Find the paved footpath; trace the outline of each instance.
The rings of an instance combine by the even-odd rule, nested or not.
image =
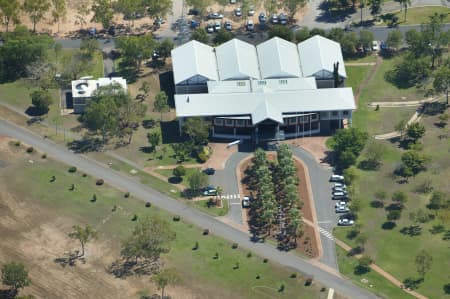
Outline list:
[[[264,243],[255,243],[250,240],[248,235],[219,221],[196,209],[162,194],[135,180],[111,169],[107,165],[101,164],[83,155],[75,154],[64,147],[4,120],[0,119],[0,134],[17,139],[46,153],[52,158],[74,166],[94,177],[102,178],[111,185],[121,190],[130,192],[138,199],[151,202],[156,206],[177,215],[201,228],[208,228],[212,233],[232,242],[238,243],[241,247],[254,252],[260,256],[290,268],[294,271],[313,276],[316,280],[329,287],[334,289],[339,293],[350,298],[378,298],[375,295],[353,284],[347,279],[341,277],[330,271],[320,263],[302,258],[290,253],[279,252],[274,246]]]

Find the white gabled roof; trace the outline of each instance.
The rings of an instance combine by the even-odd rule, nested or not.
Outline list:
[[[302,76],[300,66],[300,61],[296,45],[278,37],[275,37],[256,46],[260,65],[261,77],[264,78],[277,78],[300,77]]]
[[[254,124],[267,119],[271,119],[278,122],[282,122],[283,118],[282,113],[295,112],[314,112],[327,111],[352,110],[356,109],[353,95],[352,88],[348,87],[344,88],[309,89],[281,92],[253,93],[237,93],[229,94],[225,93],[209,94],[185,94],[175,95],[175,101],[177,117],[210,116],[251,115]]]
[[[257,55],[256,50],[254,46],[238,39],[233,39],[215,48],[220,80],[241,79],[259,79],[260,77]]]
[[[300,55],[300,61],[302,68],[303,76],[312,76],[323,70],[333,73],[333,64],[339,61],[339,67],[338,71],[339,75],[346,78],[347,77],[344,64],[341,48],[339,43],[318,35],[316,35],[298,44],[298,51]]]
[[[198,75],[202,76],[210,80],[218,80],[219,78],[217,70],[217,63],[214,48],[194,40],[193,40],[172,50],[172,55],[174,79],[174,83],[177,84]]]

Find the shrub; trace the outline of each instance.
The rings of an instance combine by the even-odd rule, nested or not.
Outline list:
[[[32,147],[28,147],[26,150],[27,153],[33,153],[34,152],[34,148]]]
[[[203,231],[203,235],[209,235],[209,229],[204,229]]]
[[[219,254],[217,251],[213,257],[213,259],[218,259],[219,258]]]
[[[175,215],[174,217],[173,215],[173,221],[177,222],[180,221],[181,217],[179,215]]]
[[[211,154],[211,151],[209,147],[207,146],[203,146],[200,151],[199,151],[197,155],[200,162],[206,162],[209,158]]]
[[[250,252],[248,253],[247,254],[247,258],[248,258],[252,257],[252,253]]]
[[[151,203],[150,202],[146,202],[145,205],[146,209],[147,208],[151,207]]]
[[[87,177],[87,175],[88,174],[84,173],[83,172],[82,177]]]
[[[43,153],[45,154],[42,154],[41,158],[44,159],[48,158],[47,157],[47,154]]]
[[[68,171],[70,173],[75,173],[77,170],[77,168],[73,166],[69,168]]]
[[[290,276],[290,278],[296,278],[297,277],[297,273],[295,272],[293,272]]]
[[[96,185],[99,186],[100,186],[104,184],[104,180],[103,179],[99,179],[96,181]]]
[[[397,220],[401,218],[401,211],[399,210],[391,210],[387,215],[387,219],[390,221]]]
[[[260,279],[260,275],[258,273],[256,276],[256,279]]]
[[[263,263],[268,263],[268,259],[266,258],[264,258],[263,261]]]
[[[237,249],[238,248],[238,244],[237,243],[233,243],[231,247],[233,249]]]
[[[199,246],[199,245],[198,241],[196,241],[192,249],[192,250],[196,251],[194,250],[198,250]]]
[[[135,214],[134,214],[131,220],[132,221],[136,221],[138,218],[139,217]]]
[[[97,199],[96,194],[94,194],[91,200],[91,202],[96,202]]]
[[[283,284],[281,284],[278,290],[278,292],[282,293],[282,291],[283,293],[285,289],[285,285]]]
[[[310,286],[312,284],[313,280],[313,278],[307,278],[304,285],[306,286]]]
[[[112,209],[112,212],[115,212],[117,210],[117,206],[115,204]]]
[[[13,144],[18,147],[21,145],[21,142],[19,141],[17,141]]]
[[[128,193],[127,191],[124,195],[125,198],[128,198],[130,195],[129,191]]]

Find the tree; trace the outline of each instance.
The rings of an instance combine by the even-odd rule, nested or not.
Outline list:
[[[121,36],[116,39],[116,47],[120,50],[122,57],[121,66],[126,68],[130,68],[135,71],[140,71],[141,66],[143,61],[150,58],[157,44],[153,39],[151,35],[143,35],[141,36]]]
[[[392,210],[388,212],[387,217],[388,220],[391,221],[399,220],[401,217],[401,210]]]
[[[134,20],[135,20],[138,13],[144,14],[145,10],[145,6],[143,1],[141,0],[118,0],[116,3],[115,7],[116,11],[117,11],[123,14],[124,19],[130,20],[129,21],[129,27],[133,27],[134,25]]]
[[[441,58],[444,48],[448,47],[450,36],[444,27],[447,14],[440,14],[436,13],[429,17],[430,21],[422,25],[421,32],[422,39],[425,44],[425,50],[424,54],[431,55],[431,69],[435,69],[435,64],[436,58]],[[408,1],[410,0],[403,0]]]
[[[149,82],[147,81],[143,81],[140,87],[139,86],[139,91],[142,92],[143,92],[143,96],[142,100],[144,100],[148,98],[150,91],[150,87],[151,87]]]
[[[286,10],[288,14],[290,19],[292,20],[299,9],[305,6],[307,2],[307,0],[286,0],[282,2],[283,4],[284,9]]]
[[[92,19],[90,20],[99,23],[101,23],[103,28],[105,29],[109,28],[109,27],[114,16],[114,13],[111,7],[111,5],[110,0],[94,0],[94,2],[91,9],[94,13]]]
[[[365,0],[361,0],[359,1],[360,5],[359,3],[360,11],[360,25],[364,24],[363,23],[363,10],[365,6]]]
[[[351,129],[338,130],[333,137],[331,145],[332,148],[336,154],[337,158],[337,163],[341,168],[345,168],[349,166],[348,162],[355,162],[357,157],[364,147],[366,142],[368,138],[368,134],[365,132],[363,132],[356,128],[349,128]]]
[[[83,257],[85,253],[85,247],[88,242],[92,240],[97,238],[98,234],[96,230],[95,230],[89,225],[84,226],[86,227],[82,227],[78,225],[76,225],[72,227],[73,229],[74,230],[67,235],[72,239],[77,240],[80,242],[81,248],[81,254],[78,255],[78,257]]]
[[[181,165],[177,166],[177,167],[173,169],[172,174],[181,181],[181,177],[185,175],[186,175],[186,170],[184,166]]]
[[[426,164],[429,160],[428,156],[422,155],[416,151],[412,150],[408,150],[402,154],[401,159],[404,166],[410,169],[413,173],[415,175],[422,171],[426,169]]]
[[[308,27],[302,27],[296,31],[295,32],[295,41],[298,43],[303,41],[309,38],[310,37],[310,33]]]
[[[411,6],[411,0],[395,0],[398,1],[400,3],[401,9],[402,10],[403,8],[404,12],[404,20],[406,23],[406,16],[408,7]]]
[[[167,15],[171,13],[172,6],[172,0],[143,0],[143,6],[147,8],[146,13],[150,18],[154,18],[159,17],[163,18],[167,16]]]
[[[41,21],[44,17],[45,13],[49,10],[50,6],[50,2],[47,0],[24,0],[23,6],[23,10],[29,15],[31,20],[33,24],[33,32],[36,32],[36,24]]]
[[[207,143],[207,139],[209,135],[209,127],[210,127],[209,123],[206,123],[202,118],[198,117],[191,117],[186,120],[183,126],[183,132],[189,136],[193,141],[195,145],[199,145],[202,144]]]
[[[161,254],[168,253],[171,248],[171,243],[175,240],[176,236],[175,232],[172,229],[167,221],[156,215],[151,216],[153,217],[146,217],[136,224],[131,235],[122,245],[121,255],[128,261],[133,259],[136,264],[142,259],[147,262],[155,262],[159,259]]]
[[[170,108],[167,101],[168,101],[168,97],[166,93],[163,91],[161,91],[156,94],[154,104],[154,111],[159,112],[160,112],[160,120],[162,120],[162,113],[165,112],[166,112],[171,109]]]
[[[407,201],[408,199],[408,195],[403,191],[395,191],[392,195],[392,201],[394,201],[400,209],[404,207],[404,205]]]
[[[373,32],[366,30],[361,30],[359,34],[359,41],[363,46],[365,48],[370,48],[371,50],[372,41],[374,40],[374,36]]]
[[[209,37],[205,29],[203,28],[197,28],[192,32],[191,36],[191,40],[195,40],[202,43],[207,44],[209,41]]]
[[[223,28],[221,28],[217,33],[213,39],[213,43],[216,45],[219,45],[224,43],[234,38],[234,34],[229,31]]]
[[[426,131],[425,126],[419,123],[420,122],[415,122],[413,123],[408,125],[406,129],[406,133],[409,138],[413,140],[414,143],[418,143],[416,142],[421,138],[422,138]]]
[[[147,138],[149,143],[150,143],[152,151],[154,151],[159,144],[160,142],[161,136],[159,132],[157,131],[153,131],[155,132],[151,132],[147,133]]]
[[[446,65],[440,68],[435,72],[434,77],[433,85],[434,89],[438,92],[444,92],[446,96],[446,104],[449,105],[449,100],[450,80],[450,67]]]
[[[164,299],[165,297],[164,293],[165,291],[165,287],[170,284],[177,283],[180,279],[176,272],[172,269],[171,270],[167,269],[165,269],[161,271],[161,272],[154,276],[153,280],[157,285],[160,290],[161,288],[161,298]]]
[[[432,265],[432,257],[427,251],[423,250],[421,250],[416,257],[415,260],[417,271],[423,279],[425,275],[430,269]]]
[[[386,40],[386,46],[391,49],[398,50],[402,43],[403,37],[401,30],[395,29],[395,30],[389,31]]]
[[[0,19],[2,20],[6,27],[6,32],[8,32],[9,28],[10,23],[19,24],[20,22],[19,14],[20,12],[20,4],[18,0],[0,0]]]
[[[61,20],[64,20],[67,13],[66,2],[68,0],[51,0],[51,1],[53,8],[51,12],[53,20],[54,23],[55,21],[58,25],[58,34],[60,30],[60,24]]]
[[[206,187],[208,183],[208,179],[207,175],[200,171],[195,171],[189,178],[189,187],[195,192],[196,192]]]
[[[269,31],[269,38],[276,37],[278,37],[288,41],[291,41],[293,38],[293,33],[289,27],[281,25],[274,25]]]
[[[172,40],[168,39],[164,39],[163,42],[160,43],[158,47],[159,55],[165,60],[166,58],[171,56],[171,51],[174,47],[174,44]]]
[[[43,113],[43,114],[47,113],[52,102],[52,98],[50,92],[46,90],[35,90],[37,91],[33,91],[30,95],[32,100],[33,107],[34,106],[39,113]]]
[[[82,54],[83,58],[89,61],[93,59],[95,52],[99,50],[99,44],[97,40],[96,39],[84,38],[81,40],[80,49],[80,53]]]
[[[357,272],[361,274],[366,273],[370,271],[370,266],[372,263],[372,261],[370,257],[365,255],[358,260]]]
[[[375,18],[381,13],[382,7],[381,8],[382,1],[380,0],[369,0],[370,10],[371,15]]]
[[[405,131],[408,121],[404,119],[400,120],[395,126],[394,129],[400,133],[400,138],[403,138],[403,135]]]
[[[347,185],[351,185],[356,179],[358,177],[357,170],[355,167],[349,167],[343,171],[344,179],[345,177],[345,182]]]
[[[28,272],[25,267],[21,262],[11,262],[6,264],[2,268],[2,282],[3,284],[11,287],[11,290],[14,295],[17,294],[18,290],[29,285],[31,281],[28,276]]]
[[[450,119],[450,115],[446,113],[440,114],[438,118],[440,122],[439,123],[441,127],[445,127],[446,126],[449,119]]]
[[[430,209],[437,210],[439,209],[448,207],[450,205],[450,201],[449,197],[445,192],[439,191],[434,191],[430,199],[429,204],[427,207]]]
[[[79,24],[82,29],[83,27],[83,26],[87,24],[86,19],[85,19],[87,15],[89,15],[91,6],[90,8],[91,1],[89,0],[78,0],[74,3],[75,5],[77,14],[75,16],[76,20],[75,24]]]
[[[190,6],[191,6],[200,11],[200,13],[202,16],[205,12],[206,8],[210,5],[211,1],[212,0],[186,0],[187,5]]]
[[[381,162],[382,158],[386,151],[386,146],[382,143],[374,141],[371,141],[368,145],[366,149],[366,161],[370,169],[377,169],[379,166]]]

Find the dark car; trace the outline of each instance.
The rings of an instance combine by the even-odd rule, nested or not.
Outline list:
[[[112,36],[114,36],[116,32],[115,27],[116,26],[112,25],[108,28],[108,34]]]
[[[188,14],[189,15],[194,15],[196,16],[200,14],[200,11],[197,9],[189,9]]]
[[[215,169],[213,168],[207,168],[203,170],[204,173],[208,175],[214,175],[215,173]]]
[[[266,21],[266,14],[265,16],[264,12],[261,12],[258,18],[259,18],[259,22],[261,23],[265,23]]]

